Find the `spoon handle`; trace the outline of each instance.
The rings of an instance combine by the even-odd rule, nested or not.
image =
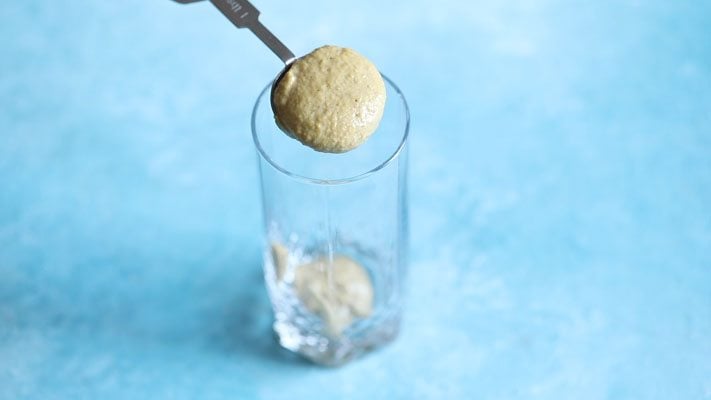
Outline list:
[[[248,28],[286,64],[288,64],[295,59],[294,54],[258,20],[260,14],[259,10],[246,0],[209,0],[213,5],[238,28]],[[174,0],[180,3],[191,3],[201,0]]]
[[[295,55],[274,35],[256,18],[248,28],[282,60],[287,65],[295,59]],[[210,0],[215,2],[220,0]]]

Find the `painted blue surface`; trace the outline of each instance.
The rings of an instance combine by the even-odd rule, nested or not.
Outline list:
[[[293,399],[297,398],[434,399],[711,399],[711,3],[702,1],[456,1],[258,2],[263,20],[300,55],[326,42],[354,47],[373,59],[407,94],[413,115],[411,169],[412,245],[408,308],[401,337],[391,346],[336,371],[312,366],[278,350],[269,331],[270,311],[260,274],[260,207],[255,156],[248,128],[250,108],[260,89],[279,70],[278,60],[246,32],[238,32],[207,4],[179,6],[169,1],[26,1],[4,2],[0,8],[0,399]]]

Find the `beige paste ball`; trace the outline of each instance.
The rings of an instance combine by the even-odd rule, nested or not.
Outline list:
[[[323,46],[294,62],[275,88],[272,101],[277,124],[289,135],[317,151],[332,153],[342,153],[353,149],[364,143],[377,128],[383,115],[386,97],[385,84],[378,70],[368,59],[351,49],[334,46]]]

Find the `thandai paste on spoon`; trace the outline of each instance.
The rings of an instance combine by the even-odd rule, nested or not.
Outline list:
[[[352,150],[362,144],[377,128],[383,115],[386,97],[385,83],[377,68],[368,59],[351,49],[334,46],[323,46],[296,60],[277,81],[273,92],[272,103],[277,124],[290,136],[319,152],[340,153]]]

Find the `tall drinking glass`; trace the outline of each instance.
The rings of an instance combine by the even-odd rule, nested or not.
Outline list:
[[[330,154],[317,152],[288,137],[276,126],[270,103],[271,84],[263,90],[254,107],[252,119],[252,131],[259,161],[265,228],[264,276],[275,315],[274,329],[282,346],[321,364],[334,365],[341,364],[364,352],[394,340],[399,329],[406,262],[408,224],[407,201],[407,141],[409,125],[409,111],[402,93],[389,79],[385,78],[387,99],[383,118],[377,131],[360,147],[342,154]]]

